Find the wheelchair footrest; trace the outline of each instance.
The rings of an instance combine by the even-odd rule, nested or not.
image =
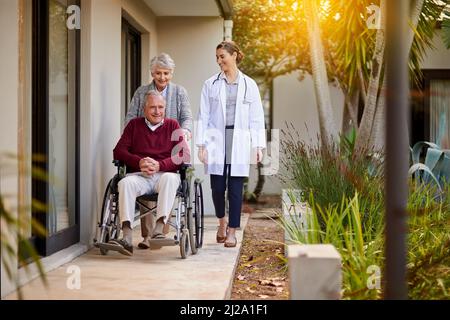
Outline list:
[[[116,251],[118,251],[118,246],[117,244],[107,243],[101,243],[99,242],[94,245],[98,248],[109,250]]]
[[[150,239],[149,241],[151,245],[156,247],[169,246],[174,246],[179,244],[179,241],[175,240],[172,238],[164,238],[162,239]]]

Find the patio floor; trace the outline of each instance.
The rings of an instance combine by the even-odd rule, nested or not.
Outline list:
[[[238,262],[243,232],[248,220],[248,215],[242,214],[241,229],[237,231],[238,245],[234,248],[226,248],[221,244],[216,243],[217,219],[213,217],[205,217],[204,245],[196,255],[190,255],[184,260],[180,258],[179,246],[166,247],[156,250],[141,250],[137,248],[137,244],[141,239],[139,226],[133,230],[134,254],[131,258],[116,252],[110,252],[105,257],[101,255],[98,248],[93,248],[84,254],[46,274],[49,286],[45,288],[40,279],[35,279],[21,288],[24,299],[48,300],[59,299],[94,300],[98,299],[113,300],[127,299],[214,300],[229,299],[235,270]],[[69,272],[69,266],[78,266],[80,271],[80,289],[69,289],[70,279],[74,274]],[[12,293],[5,299],[17,299],[17,293]]]

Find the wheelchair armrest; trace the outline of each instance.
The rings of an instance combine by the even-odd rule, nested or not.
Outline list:
[[[180,168],[179,171],[180,177],[181,175],[181,180],[182,180],[186,179],[186,175],[187,169],[191,167],[191,164],[187,164],[183,163]],[[126,169],[126,166],[124,162],[119,160],[113,160],[112,163],[120,170],[121,167],[125,167]]]
[[[123,162],[119,160],[113,160],[112,162],[116,167],[120,167],[125,165],[124,162]]]
[[[117,168],[117,173],[121,178],[125,176],[128,170],[128,169],[124,162],[119,160],[113,160],[112,162]]]

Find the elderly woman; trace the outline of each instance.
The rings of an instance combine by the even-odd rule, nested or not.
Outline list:
[[[189,137],[191,136],[192,126],[192,114],[186,89],[181,86],[171,82],[175,68],[175,64],[171,57],[165,53],[161,53],[161,54],[153,58],[150,63],[151,74],[153,79],[150,84],[139,87],[136,91],[133,97],[127,114],[125,120],[125,127],[131,119],[144,116],[143,111],[145,103],[145,94],[151,90],[156,90],[162,94],[166,101],[166,117],[177,120],[182,128],[187,131]]]
[[[175,67],[175,63],[167,53],[163,53],[153,58],[150,63],[151,74],[153,79],[150,84],[139,87],[136,91],[133,97],[127,114],[125,120],[125,127],[132,118],[144,117],[145,96],[149,91],[156,90],[163,96],[166,102],[166,118],[177,120],[180,126],[185,132],[185,136],[189,142],[191,136],[192,128],[192,114],[186,89],[179,85],[172,83],[171,81]],[[141,230],[143,241],[137,246],[142,249],[150,248],[149,239],[152,235],[152,218],[150,214],[141,219]]]

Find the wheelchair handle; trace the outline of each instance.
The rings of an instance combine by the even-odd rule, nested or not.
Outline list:
[[[186,180],[186,175],[187,169],[191,167],[191,164],[189,164],[183,163],[180,168],[179,171],[181,181]]]
[[[120,167],[125,165],[122,161],[118,160],[113,160],[112,162],[116,167]]]

